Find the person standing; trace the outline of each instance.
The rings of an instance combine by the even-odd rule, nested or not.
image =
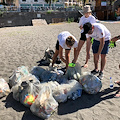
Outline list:
[[[83,9],[83,14],[84,14],[80,19],[79,23],[79,27],[81,30],[81,37],[78,44],[78,48],[76,56],[73,60],[73,61],[71,62],[76,63],[77,59],[81,49],[84,44],[86,40],[86,36],[83,31],[83,25],[88,22],[90,22],[92,25],[92,23],[96,23],[96,18],[90,13],[92,12],[90,6],[89,5],[85,5]],[[86,61],[84,65],[85,68],[88,67],[88,59],[90,59],[86,57]]]
[[[106,62],[106,54],[108,54],[109,48],[109,43],[111,38],[111,34],[109,30],[102,24],[100,23],[96,23],[92,24],[88,22],[89,23],[85,23],[83,27],[84,30],[84,34],[86,34],[87,40],[87,55],[89,58],[90,54],[90,47],[91,43],[90,41],[91,37],[94,38],[94,43],[93,41],[92,47],[94,58],[94,68],[95,66],[94,70],[91,71],[91,73],[95,75],[95,74],[99,73],[98,77],[100,78],[98,79],[102,79],[103,77],[103,72]],[[99,56],[101,56],[101,65],[100,72],[98,68]]]

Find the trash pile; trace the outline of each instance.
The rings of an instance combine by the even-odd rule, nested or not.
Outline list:
[[[76,99],[82,96],[82,90],[86,91],[89,94],[95,94],[101,90],[102,84],[100,80],[95,76],[91,74],[89,74],[83,75],[80,64],[79,63],[75,63],[77,64],[73,67],[68,67],[67,72],[66,70],[65,76],[63,71],[57,69],[53,70],[48,70],[38,66],[33,67],[31,71],[29,72],[27,67],[25,66],[18,67],[16,70],[15,69],[9,80],[9,83],[11,87],[11,92],[13,92],[13,98],[23,104],[24,106],[29,107],[33,114],[37,115],[39,117],[44,119],[48,118],[56,111],[59,104],[59,103],[64,102],[65,102],[69,99],[75,100]],[[10,92],[9,88],[6,92],[8,91]],[[0,82],[1,84],[1,80],[0,78]],[[1,87],[0,85],[0,89],[1,91]],[[5,87],[6,89],[8,88],[6,87]],[[1,96],[1,92],[0,94]]]
[[[9,94],[10,93],[10,89],[8,83],[2,78],[0,78],[0,98],[1,98]]]

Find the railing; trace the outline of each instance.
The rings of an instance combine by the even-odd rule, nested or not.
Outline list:
[[[7,12],[29,12],[44,11],[50,10],[57,11],[74,11],[78,10],[78,8],[72,7],[68,7],[66,8],[62,5],[63,6],[55,4],[54,6],[47,6],[49,7],[43,6],[44,7],[40,6],[34,6],[36,5],[32,6],[22,6],[18,8],[15,6],[5,6],[4,8],[0,8],[0,11]]]

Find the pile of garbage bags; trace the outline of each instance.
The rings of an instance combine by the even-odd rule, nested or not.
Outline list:
[[[1,98],[7,95],[11,92],[8,84],[3,78],[0,78],[0,98]]]
[[[93,75],[89,74],[83,75],[80,64],[77,63],[75,67],[69,67],[67,70],[66,74],[64,76],[62,71],[56,69],[51,71],[49,70],[47,70],[41,67],[33,67],[31,71],[29,72],[27,67],[25,66],[18,67],[13,73],[10,78],[9,81],[10,86],[12,87],[11,89],[13,93],[13,98],[23,104],[24,106],[29,107],[33,114],[37,115],[39,117],[44,119],[48,118],[56,111],[59,104],[57,103],[65,102],[69,99],[75,100],[76,99],[82,96],[82,90],[84,90],[89,94],[95,94],[101,90],[102,84],[100,80],[96,77]]]

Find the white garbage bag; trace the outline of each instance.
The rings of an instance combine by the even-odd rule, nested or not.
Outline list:
[[[65,75],[67,79],[71,80],[72,79],[79,80],[81,75],[82,75],[81,67],[79,63],[77,63],[76,62],[75,67],[68,67]]]
[[[20,66],[22,67],[18,67],[13,73],[10,77],[9,79],[9,83],[11,87],[15,85],[19,82],[22,80],[20,79],[26,75],[29,75],[30,74],[28,70],[28,67],[24,66]]]
[[[45,119],[50,117],[56,109],[58,106],[58,104],[54,98],[53,99],[52,92],[49,86],[44,86],[40,92],[34,103],[31,105],[30,109],[33,113],[34,114],[41,118]]]
[[[8,83],[2,78],[0,78],[0,98],[5,96],[9,94],[10,93],[10,89]]]
[[[102,83],[99,78],[94,75],[90,74],[86,75],[83,75],[80,79],[80,83],[82,84],[84,91],[85,91],[89,94],[95,94],[99,92],[102,86]]]

